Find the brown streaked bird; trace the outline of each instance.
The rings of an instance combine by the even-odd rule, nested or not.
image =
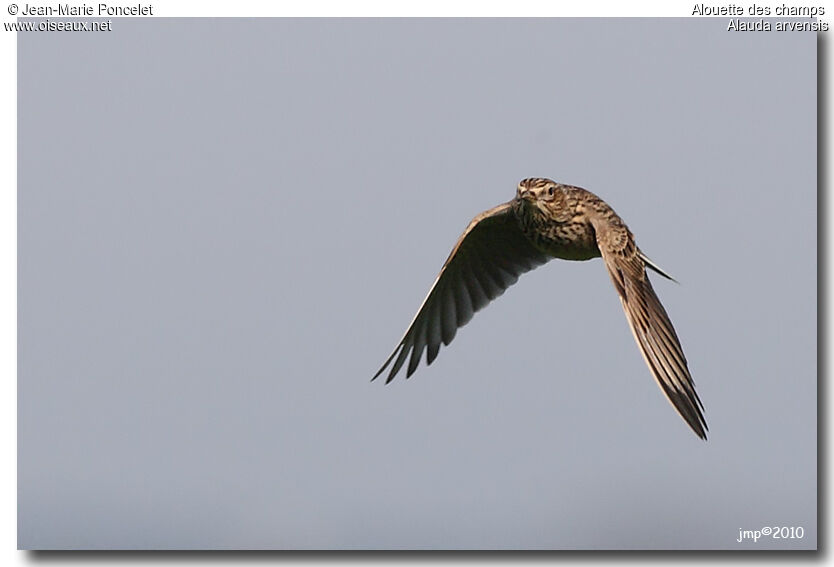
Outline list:
[[[663,392],[680,415],[700,438],[706,439],[707,426],[702,413],[703,406],[696,392],[679,339],[648,278],[646,267],[670,280],[675,281],[641,252],[627,226],[609,205],[587,190],[541,178],[530,178],[519,182],[515,199],[479,214],[471,221],[453,248],[420,308],[396,348],[371,380],[375,379],[394,361],[386,383],[391,381],[408,359],[407,378],[416,370],[423,352],[427,350],[426,362],[429,366],[438,354],[441,343],[449,345],[459,328],[469,322],[475,313],[501,294],[523,274],[555,258],[578,261],[601,257],[622,303],[631,331],[652,374]]]

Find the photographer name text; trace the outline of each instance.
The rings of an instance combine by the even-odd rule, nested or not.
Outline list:
[[[25,4],[18,14],[20,16],[79,16],[83,17],[98,16],[153,16],[153,6],[149,4],[145,5],[141,4],[126,6],[101,3],[97,4],[85,4],[75,5],[67,3],[54,5],[35,5]]]

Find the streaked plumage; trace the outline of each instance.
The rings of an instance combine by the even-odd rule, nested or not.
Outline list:
[[[377,377],[394,361],[385,383],[390,382],[408,360],[406,378],[414,373],[425,349],[427,364],[432,364],[442,344],[449,345],[459,328],[467,323],[475,313],[501,294],[523,274],[552,259],[587,260],[601,256],[621,300],[630,327],[642,354],[660,388],[681,416],[699,437],[706,439],[707,427],[682,348],[669,317],[653,290],[646,271],[647,267],[672,280],[639,250],[631,232],[610,206],[589,191],[540,178],[530,178],[520,182],[515,199],[479,214],[470,223],[455,245],[421,306],[398,345],[373,378]]]

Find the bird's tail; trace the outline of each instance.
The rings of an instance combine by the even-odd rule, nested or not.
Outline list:
[[[676,283],[680,283],[671,276],[663,270],[658,266],[644,254],[640,251],[637,252],[639,256],[651,270],[652,270],[665,278],[670,280]]]

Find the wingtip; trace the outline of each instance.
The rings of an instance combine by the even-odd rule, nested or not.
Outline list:
[[[372,382],[376,380],[383,372],[387,366],[388,365],[387,363],[377,371],[370,380]]]
[[[391,354],[381,367],[371,379],[372,382],[381,375],[389,366],[394,358],[401,350],[401,345],[399,345]],[[394,367],[387,377],[385,384],[390,383],[396,373],[399,369],[399,366],[395,363]]]
[[[702,416],[698,416],[701,418],[696,422],[692,423],[688,423],[695,434],[703,441],[707,441],[707,437],[708,427]]]

